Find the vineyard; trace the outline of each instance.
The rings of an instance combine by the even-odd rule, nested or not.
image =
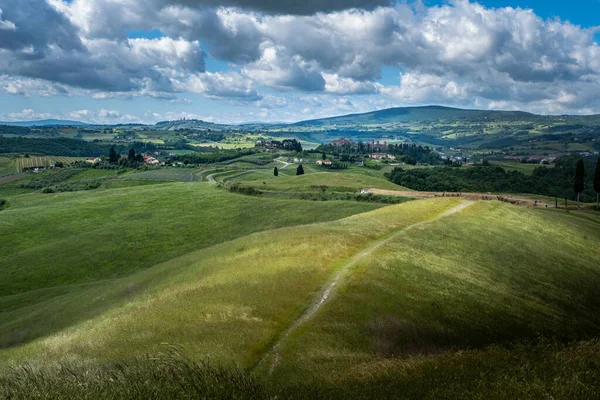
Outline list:
[[[43,167],[47,167],[60,161],[65,165],[69,165],[77,161],[81,161],[83,159],[75,157],[53,156],[33,156],[26,158],[18,158],[16,161],[16,168],[17,172],[21,172],[26,169],[30,168]]]

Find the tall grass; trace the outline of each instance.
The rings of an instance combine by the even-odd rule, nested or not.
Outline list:
[[[0,398],[29,400],[30,399],[145,399],[248,399],[269,398],[265,387],[254,378],[237,368],[214,365],[204,361],[195,361],[186,356],[179,348],[170,345],[168,351],[143,357],[138,357],[125,361],[95,364],[87,362],[70,362],[48,363],[44,365],[26,363],[18,366],[14,366],[0,373]]]

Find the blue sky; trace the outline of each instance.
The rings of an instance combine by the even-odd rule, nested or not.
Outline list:
[[[184,117],[220,122],[269,121],[290,121],[397,106],[432,104],[493,109],[517,109],[546,114],[577,113],[600,113],[600,20],[600,0],[549,1],[533,0],[431,1],[391,3],[387,0],[330,0],[290,4],[268,0],[133,0],[121,5],[105,0],[24,0],[16,4],[11,0],[0,0],[0,94],[0,121],[61,118],[103,123],[147,122]]]

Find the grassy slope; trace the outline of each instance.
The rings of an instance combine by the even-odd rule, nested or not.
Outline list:
[[[383,397],[393,392],[416,398],[513,398],[553,396],[557,398],[592,398],[597,389],[599,344],[594,341],[566,346],[536,342],[539,334],[560,341],[579,340],[599,335],[597,288],[600,283],[599,265],[600,231],[598,218],[587,214],[525,209],[495,202],[480,202],[455,215],[409,231],[355,265],[348,280],[315,317],[284,342],[282,362],[275,371],[275,380],[300,387],[289,392],[299,397],[313,398],[306,382],[331,396],[340,398]],[[2,351],[0,357],[11,361],[34,360],[36,367],[54,360],[120,360],[136,354],[159,351],[159,342],[182,343],[191,355],[251,367],[278,336],[303,310],[335,270],[374,239],[418,221],[430,219],[457,203],[458,199],[431,199],[385,208],[333,222],[258,233],[182,256],[152,268],[43,304],[60,316],[75,312],[86,313],[81,305],[104,308],[104,314],[21,347]],[[510,348],[485,346],[531,339],[535,344]]]
[[[344,190],[358,190],[371,187],[393,190],[402,190],[402,187],[387,180],[382,176],[372,176],[367,174],[342,172],[318,172],[308,173],[298,176],[289,174],[291,168],[295,172],[295,167],[291,165],[284,170],[286,174],[281,174],[277,177],[273,177],[272,171],[263,172],[259,175],[250,175],[242,177],[241,180],[246,183],[253,182],[258,184],[262,188],[274,190],[291,190],[295,191],[305,189],[314,185],[320,186],[324,185],[329,187],[333,190],[339,189]],[[265,182],[264,186],[261,182]]]
[[[515,162],[507,162],[491,161],[492,166],[499,166],[503,168],[508,171],[515,171],[522,172],[523,174],[531,176],[535,168],[540,167],[540,164],[527,164]]]
[[[0,156],[0,177],[8,175],[15,174],[16,172],[15,160],[11,158],[3,156]]]
[[[15,360],[26,358],[46,359],[84,357],[95,359],[120,359],[159,350],[161,342],[183,344],[195,357],[209,357],[215,361],[235,362],[246,367],[255,363],[268,345],[289,322],[297,316],[334,269],[370,241],[393,230],[436,215],[456,203],[456,199],[439,199],[390,207],[332,222],[259,233],[188,254],[128,277],[110,281],[44,302],[40,306],[54,311],[56,317],[37,322],[50,333],[66,317],[71,322],[85,319],[73,314],[89,317],[88,309],[105,310],[103,314],[92,320],[75,324],[70,328],[27,345],[2,352],[4,357]],[[3,328],[14,332],[32,327],[31,321],[21,321],[41,310],[37,306],[5,313]]]
[[[436,392],[435,384],[462,384],[461,390],[478,390],[475,378],[501,389],[505,383],[505,395],[511,397],[510,390],[533,390],[539,397],[545,388],[518,384],[519,376],[530,374],[531,381],[542,380],[550,381],[553,373],[563,381],[553,382],[558,395],[575,376],[562,369],[569,365],[579,372],[595,370],[593,366],[580,363],[600,351],[600,346],[594,342],[566,349],[551,347],[516,348],[514,354],[502,348],[468,352],[464,357],[451,352],[441,357],[436,354],[454,349],[477,349],[494,344],[537,339],[539,335],[559,341],[570,341],[597,337],[600,332],[599,300],[596,289],[600,286],[600,225],[598,219],[574,218],[561,212],[523,209],[494,202],[479,202],[459,214],[436,222],[395,240],[356,266],[351,279],[331,301],[289,341],[276,377],[286,382],[318,378],[336,392],[349,385],[353,390],[374,396],[387,390],[410,391],[415,398],[451,396],[451,392]],[[537,363],[534,357],[540,357],[539,365],[523,371],[527,363]],[[561,367],[552,366],[554,356],[558,359]],[[588,356],[577,355],[588,350]],[[562,352],[562,360],[555,355]]]
[[[17,343],[36,337],[46,329],[44,319],[57,320],[51,329],[58,329],[77,319],[84,303],[76,302],[74,311],[67,310],[66,322],[54,314],[54,307],[62,302],[61,296],[67,296],[68,301],[75,299],[90,288],[111,286],[113,279],[124,276],[188,252],[259,231],[285,226],[338,219],[353,214],[375,209],[381,205],[352,202],[319,202],[270,200],[231,194],[206,184],[169,183],[158,185],[100,191],[53,194],[33,194],[9,198],[11,206],[0,214],[0,241],[2,248],[0,259],[0,306],[0,343]]]

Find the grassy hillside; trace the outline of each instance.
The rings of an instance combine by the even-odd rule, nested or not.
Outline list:
[[[256,362],[268,344],[286,324],[300,311],[330,273],[357,249],[395,229],[432,217],[458,201],[446,199],[435,202],[414,202],[414,206],[405,208],[389,207],[339,221],[259,233],[187,254],[128,277],[99,282],[95,286],[78,285],[80,290],[31,306],[14,307],[21,296],[4,297],[4,306],[13,305],[2,316],[2,329],[7,336],[31,327],[36,315],[46,309],[53,309],[57,314],[42,323],[45,328],[53,322],[60,325],[65,314],[73,320],[79,320],[78,313],[89,317],[89,305],[106,311],[94,320],[79,324],[20,349],[15,349],[15,354],[55,356],[59,354],[116,360],[130,356],[160,349],[160,342],[183,344],[197,357],[209,356],[214,360],[249,366]],[[258,228],[248,209],[244,214],[246,225]],[[316,256],[306,258],[308,250]],[[110,309],[104,308],[114,303],[118,306]],[[232,328],[236,333],[230,336]]]
[[[395,123],[417,121],[452,120],[467,119],[477,119],[477,120],[490,118],[503,120],[526,119],[535,118],[535,115],[523,112],[503,111],[473,110],[461,109],[439,106],[424,106],[422,107],[404,107],[392,108],[365,113],[340,116],[299,122],[292,125],[296,126],[315,125],[351,124],[360,125],[366,125],[380,123]]]
[[[78,299],[87,289],[99,287],[111,287],[114,279],[123,277],[186,253],[255,232],[286,226],[338,219],[353,214],[375,209],[381,205],[352,202],[327,202],[285,201],[255,198],[232,194],[205,184],[171,183],[110,190],[54,194],[37,194],[9,197],[10,207],[1,213],[0,236],[2,251],[0,258],[0,271],[5,278],[0,281],[0,338],[0,347],[22,342],[43,334],[47,323],[53,329],[59,329],[78,320],[80,311],[95,313],[101,311],[79,300],[64,315],[56,314],[55,306],[61,304],[62,299]],[[101,307],[107,306],[102,299]]]
[[[283,382],[304,382],[317,376],[327,382],[325,385],[342,391],[354,379],[370,381],[364,391],[373,395],[392,389],[432,398],[449,396],[452,392],[448,387],[438,392],[430,386],[435,384],[435,368],[441,368],[447,384],[460,377],[463,385],[482,368],[481,374],[494,373],[479,378],[489,382],[506,380],[505,395],[519,388],[516,372],[509,369],[536,362],[534,357],[548,357],[564,349],[551,345],[553,341],[568,342],[597,337],[600,332],[599,299],[596,292],[600,284],[600,221],[574,218],[564,213],[524,209],[492,202],[478,202],[459,214],[432,223],[393,240],[356,265],[351,275],[335,297],[284,343],[281,364],[274,375]],[[517,347],[514,356],[518,362],[508,360],[510,352],[485,346],[537,341],[541,336],[550,341],[541,347]],[[552,361],[545,359],[547,373],[569,374],[559,368],[548,368]],[[452,353],[462,349],[485,349],[469,352],[463,358]],[[588,348],[596,355],[599,349],[597,343],[579,349]],[[439,353],[445,353],[439,366],[435,367]],[[468,383],[469,390],[478,391],[476,383]],[[543,368],[535,373],[543,375]],[[417,378],[421,372],[427,376]]]
[[[69,363],[86,387],[119,392],[116,398],[144,398],[144,381],[158,386],[154,393],[167,393],[181,377],[182,390],[208,394],[216,387],[239,396],[251,387],[256,398],[314,398],[381,398],[394,394],[414,398],[594,398],[599,388],[600,321],[597,289],[600,285],[600,217],[594,214],[522,208],[497,202],[476,202],[458,210],[459,198],[441,198],[409,202],[338,219],[365,210],[360,203],[281,201],[229,194],[206,184],[170,183],[146,187],[49,196],[33,195],[15,197],[15,207],[0,213],[10,223],[0,235],[3,241],[16,226],[21,235],[7,242],[14,251],[0,262],[16,279],[4,284],[5,296],[1,298],[0,341],[0,380],[17,381],[3,368],[12,363],[31,362],[33,378],[39,368],[49,375],[35,383],[24,378],[26,390],[44,385],[80,393],[55,367],[59,361]],[[151,360],[133,361],[136,356],[164,351],[164,342],[181,345],[192,359],[242,367],[241,375],[166,362],[178,372],[159,372]],[[73,209],[94,217],[101,239],[92,243],[86,234],[65,236],[57,222],[60,215],[74,233],[89,225]],[[114,270],[101,261],[121,259],[153,261],[144,268]],[[32,213],[52,225],[60,240],[26,222]],[[69,264],[68,243],[82,240],[87,251]],[[130,384],[108,388],[103,382],[114,374]],[[120,233],[112,241],[112,259],[102,243],[113,229]],[[41,284],[54,274],[65,282],[47,290]],[[65,265],[39,266],[32,260],[57,259]],[[21,257],[29,250],[18,245],[28,245],[37,255],[28,261]],[[55,253],[34,244],[48,240]],[[124,363],[119,366],[98,367],[106,362]],[[25,286],[38,282],[38,290]],[[254,386],[250,374],[261,383]]]
[[[359,174],[351,174],[343,172],[316,172],[298,176],[294,175],[273,177],[272,170],[265,175],[255,176],[247,176],[240,178],[245,182],[249,182],[253,177],[260,185],[279,190],[296,190],[313,186],[327,186],[332,189],[347,190],[352,190],[354,191],[369,187],[375,187],[383,189],[398,190],[402,187],[387,180],[383,177],[375,177]],[[262,182],[265,182],[264,186]]]

